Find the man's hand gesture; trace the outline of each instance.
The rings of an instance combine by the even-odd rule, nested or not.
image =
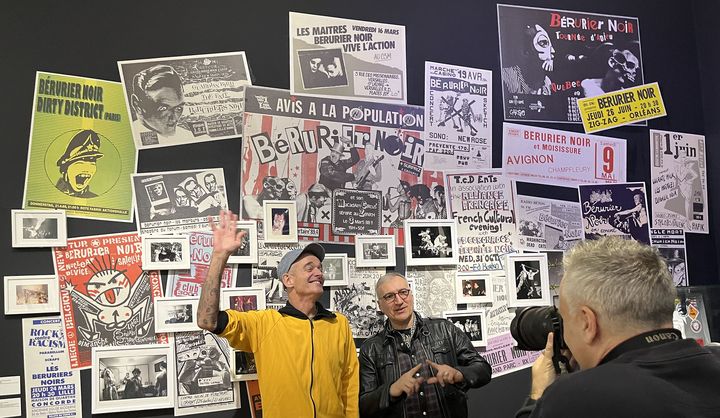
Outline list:
[[[400,376],[401,377],[390,386],[390,395],[396,398],[400,396],[404,393],[410,396],[419,391],[420,386],[425,379],[418,374],[423,364],[418,364],[407,372]]]
[[[428,379],[427,383],[432,384],[439,383],[443,387],[447,384],[452,384],[459,383],[464,381],[464,377],[462,373],[456,369],[450,366],[442,364],[437,364],[427,359],[427,363],[436,371],[436,375]]]

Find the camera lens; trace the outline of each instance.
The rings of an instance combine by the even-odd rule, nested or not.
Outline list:
[[[518,349],[536,351],[544,349],[547,342],[547,337],[550,332],[562,330],[561,318],[555,307],[551,306],[549,307],[530,307],[517,311],[515,316],[512,321],[510,327],[511,334],[518,344]]]

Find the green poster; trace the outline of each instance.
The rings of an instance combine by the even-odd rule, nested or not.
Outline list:
[[[132,222],[132,199],[131,174],[135,172],[137,159],[121,83],[51,73],[37,72],[23,207],[25,209],[65,209],[68,217],[88,218]]]

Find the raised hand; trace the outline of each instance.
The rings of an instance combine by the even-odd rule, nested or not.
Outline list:
[[[244,237],[246,234],[245,230],[237,231],[237,224],[238,216],[229,210],[221,210],[219,216],[219,220],[216,224],[211,217],[208,217],[208,222],[213,234],[213,249],[216,254],[229,255],[236,251],[242,245]]]

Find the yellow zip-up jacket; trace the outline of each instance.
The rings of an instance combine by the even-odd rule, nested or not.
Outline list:
[[[219,335],[226,338],[235,349],[254,353],[263,407],[263,418],[358,418],[359,366],[354,342],[347,318],[340,314],[328,311],[319,304],[316,316],[311,320],[288,303],[280,311],[272,310],[241,312],[227,310],[228,321]]]

